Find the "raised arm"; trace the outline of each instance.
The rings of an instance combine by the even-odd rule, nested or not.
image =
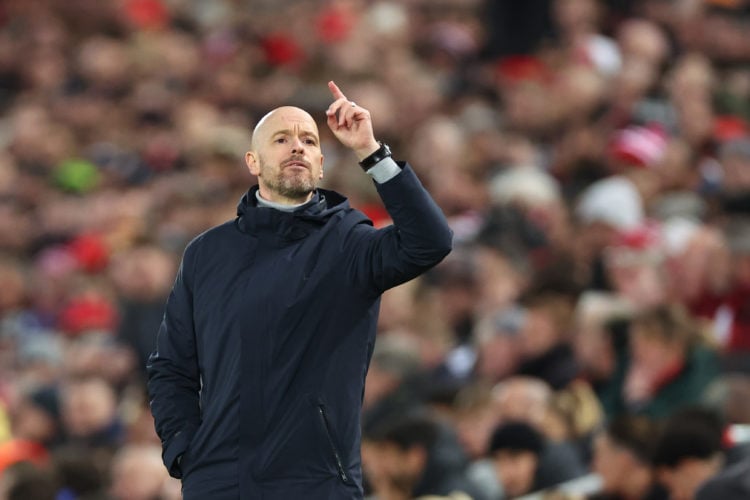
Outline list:
[[[452,233],[443,214],[407,164],[394,162],[389,155],[369,169],[368,173],[376,180],[376,187],[394,223],[391,227],[378,231],[366,226],[355,227],[351,240],[352,246],[349,261],[358,284],[374,293],[378,293],[411,279],[438,263],[450,252],[452,244]],[[339,141],[354,151],[360,162],[381,148],[375,137],[370,112],[349,100],[334,82],[328,82],[334,100],[327,110],[327,124]]]

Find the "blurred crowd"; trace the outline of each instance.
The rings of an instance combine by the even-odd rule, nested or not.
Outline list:
[[[331,79],[372,114],[377,137],[390,144],[396,157],[410,162],[445,213],[455,233],[455,251],[429,274],[386,293],[364,399],[362,463],[370,500],[444,497],[498,500],[509,498],[669,500],[750,498],[750,39],[750,2],[744,0],[44,0],[0,1],[0,500],[171,500],[180,498],[180,485],[164,469],[144,387],[145,367],[183,248],[197,233],[234,216],[236,203],[253,181],[242,162],[253,126],[265,112],[283,103],[303,107],[322,120],[330,99],[325,83]],[[369,180],[352,156],[321,126],[327,188],[341,191],[380,226],[390,223]]]

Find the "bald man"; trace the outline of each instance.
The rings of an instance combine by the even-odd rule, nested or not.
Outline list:
[[[376,230],[364,214],[351,208],[343,195],[316,187],[324,174],[319,132],[314,119],[302,109],[284,106],[272,111],[257,124],[245,162],[258,182],[240,200],[236,218],[197,236],[185,250],[148,368],[151,407],[163,446],[163,460],[171,475],[182,479],[184,499],[342,500],[363,498],[360,459],[360,417],[364,382],[373,347],[381,293],[417,276],[439,262],[451,249],[452,234],[441,212],[407,164],[393,161],[388,147],[376,141],[369,112],[348,99],[333,82],[328,83],[334,99],[326,113],[327,124],[337,139],[355,154],[361,167],[372,177],[394,225]]]

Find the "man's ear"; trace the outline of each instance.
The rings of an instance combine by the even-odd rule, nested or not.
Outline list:
[[[245,155],[245,161],[248,169],[251,174],[255,176],[258,176],[260,172],[259,162],[257,157],[257,153],[253,151],[248,151]]]
[[[319,176],[319,180],[322,180],[324,175],[324,157],[321,153],[320,161],[321,167]]]

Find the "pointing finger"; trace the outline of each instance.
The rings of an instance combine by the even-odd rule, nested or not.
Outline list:
[[[339,88],[333,81],[329,81],[328,86],[335,100],[342,99],[346,99],[345,95],[343,93]]]

